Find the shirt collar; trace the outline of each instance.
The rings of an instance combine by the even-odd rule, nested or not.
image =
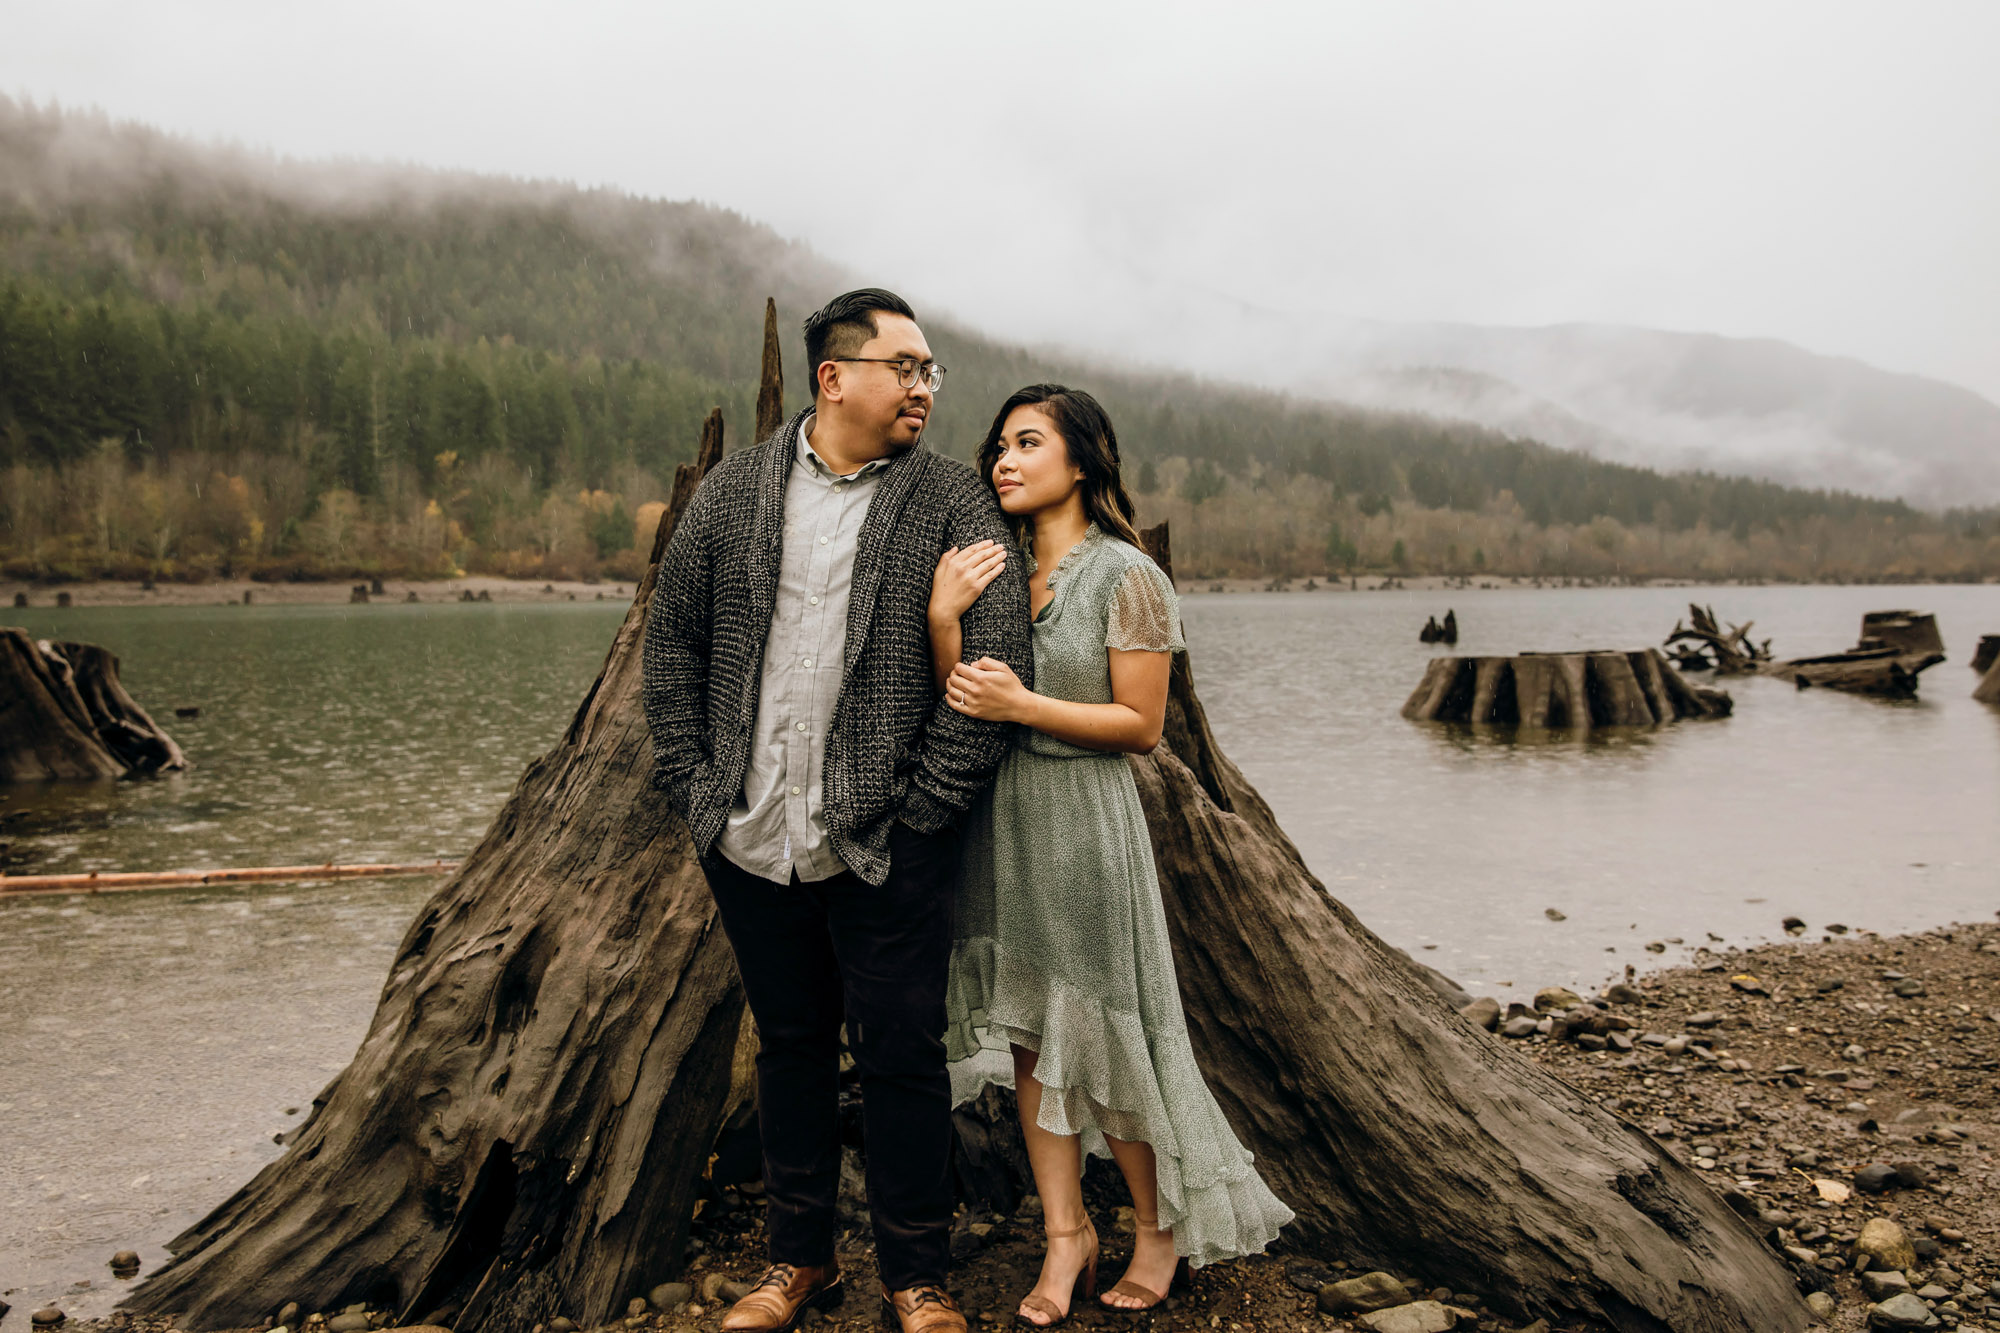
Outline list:
[[[822,479],[836,483],[852,483],[887,468],[896,455],[891,454],[869,461],[854,473],[844,475],[834,472],[812,447],[809,441],[809,435],[817,414],[810,414],[801,421],[798,432],[797,459],[800,464],[810,469]]]

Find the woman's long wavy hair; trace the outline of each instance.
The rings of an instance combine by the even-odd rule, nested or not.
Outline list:
[[[1002,404],[977,455],[977,467],[988,488],[994,488],[993,469],[1002,453],[1001,437],[1011,412],[1023,406],[1034,406],[1050,417],[1065,446],[1071,463],[1082,470],[1083,505],[1087,516],[1105,533],[1144,549],[1137,532],[1134,506],[1122,482],[1119,447],[1110,417],[1089,392],[1055,384],[1035,384],[1016,391]],[[1025,523],[1009,518],[1018,539],[1025,548],[1030,536]]]

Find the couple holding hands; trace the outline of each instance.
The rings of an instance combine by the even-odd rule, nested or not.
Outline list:
[[[645,708],[657,758],[655,786],[688,823],[761,1038],[757,1067],[771,1265],[722,1323],[732,1333],[780,1333],[844,1294],[834,1251],[840,1148],[836,1120],[841,1025],[861,1081],[869,1202],[884,1300],[906,1333],[962,1333],[966,1322],[944,1286],[952,1210],[950,1109],[991,1081],[1014,1086],[1048,1235],[1041,1275],[1016,1316],[1036,1328],[1062,1323],[1080,1298],[1130,1312],[1157,1305],[1180,1267],[1261,1251],[1293,1215],[1264,1185],[1203,1081],[1187,1036],[1144,815],[1124,755],[1149,751],[1161,738],[1172,654],[1184,648],[1172,583],[1139,547],[1111,421],[1090,394],[1052,384],[1022,388],[1001,405],[971,469],[922,447],[924,424],[944,377],[907,302],[867,288],[836,297],[804,324],[813,402],[764,442],[725,457],[702,482],[665,551],[643,647]],[[1124,1277],[1097,1296],[1098,1241],[1081,1194],[1082,1151],[1110,1152],[1130,1190],[1138,1228]]]

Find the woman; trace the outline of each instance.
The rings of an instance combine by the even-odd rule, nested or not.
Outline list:
[[[1147,830],[1125,754],[1149,752],[1161,739],[1172,654],[1183,649],[1176,598],[1168,578],[1139,548],[1111,421],[1088,393],[1041,384],[1017,392],[1001,407],[977,460],[1029,554],[1036,692],[993,658],[962,665],[958,618],[1002,567],[1007,552],[989,542],[944,555],[935,578],[930,614],[935,666],[948,706],[973,717],[1022,723],[1025,732],[967,824],[947,1006],[955,1099],[966,1100],[988,1081],[1014,1084],[1049,1241],[1039,1281],[1018,1309],[1022,1321],[1045,1328],[1067,1319],[1078,1287],[1094,1295],[1098,1242],[1081,1197],[1081,1149],[1110,1152],[1130,1189],[1138,1227],[1132,1260],[1121,1281],[1100,1299],[1109,1309],[1137,1311],[1159,1303],[1185,1257],[1196,1264],[1260,1251],[1293,1216],[1264,1186],[1201,1077],[1187,1037]]]

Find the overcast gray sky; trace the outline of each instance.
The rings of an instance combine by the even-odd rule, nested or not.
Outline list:
[[[0,0],[0,90],[297,154],[393,158],[711,200],[765,221],[875,280],[995,333],[1171,359],[1180,323],[1230,303],[1333,316],[1519,324],[1583,320],[1775,337],[2000,394],[2000,3],[1960,3],[1394,3],[894,4],[871,0],[683,5],[251,0]]]

